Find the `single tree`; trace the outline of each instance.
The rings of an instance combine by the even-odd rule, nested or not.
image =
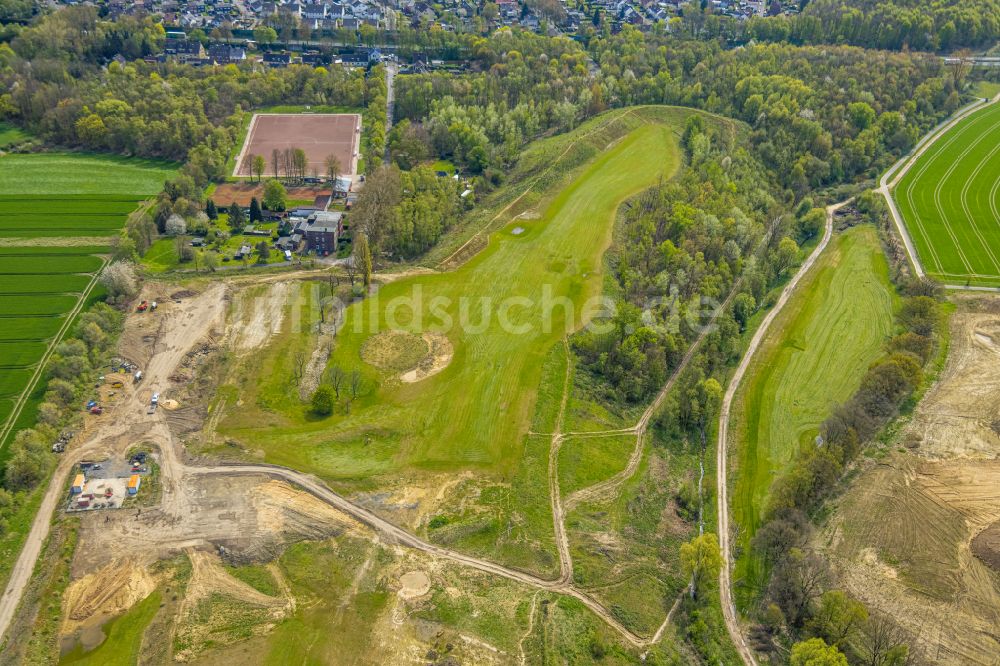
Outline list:
[[[272,178],[279,178],[279,170],[281,159],[281,152],[279,148],[274,148],[271,155],[272,165]]]
[[[205,212],[209,220],[216,220],[218,217],[218,211],[216,206],[213,200],[210,198],[206,201]]]
[[[305,177],[308,167],[308,158],[304,150],[296,147],[292,151],[292,162],[295,176],[301,179]]]
[[[313,394],[311,400],[311,407],[314,414],[321,416],[328,416],[332,414],[334,403],[334,396],[331,387],[324,385],[320,385]]]
[[[357,399],[361,389],[361,375],[360,370],[354,369],[351,374],[350,387],[352,401],[353,400]]]
[[[863,604],[851,598],[841,590],[829,590],[820,597],[819,607],[807,623],[807,628],[812,634],[821,638],[829,645],[841,648],[851,642],[854,636],[868,619],[868,612]]]
[[[218,266],[218,255],[215,251],[204,252],[204,255],[202,261],[207,272],[215,272]]]
[[[325,157],[324,163],[328,180],[335,185],[337,179],[340,175],[341,166],[339,160],[336,155],[330,154]]]
[[[821,638],[813,638],[794,645],[791,652],[790,666],[848,666],[848,662],[845,656],[835,646],[827,645]]]
[[[242,208],[234,201],[228,209],[228,220],[231,233],[238,234],[242,233],[246,223],[245,215]]]
[[[268,243],[262,240],[256,245],[257,255],[257,264],[266,264],[270,256],[270,249]]]
[[[277,40],[278,36],[277,32],[272,28],[268,26],[259,26],[253,30],[254,41],[262,45],[268,45],[273,43]]]
[[[109,300],[113,302],[131,299],[138,291],[138,280],[134,265],[130,262],[124,261],[115,261],[106,267],[102,272],[99,281],[105,288],[108,293]]]
[[[680,556],[682,572],[690,581],[690,589],[691,597],[695,598],[700,587],[707,581],[717,577],[722,565],[722,557],[717,537],[714,533],[705,533],[680,546]]]
[[[345,373],[338,365],[334,365],[328,370],[326,378],[329,384],[334,390],[337,400],[341,398],[340,394],[345,378]]]
[[[271,178],[264,186],[263,202],[265,207],[269,210],[277,212],[285,210],[287,193],[284,186],[278,180]]]
[[[254,223],[259,222],[263,220],[263,214],[259,203],[256,197],[252,197],[251,200],[249,210],[249,222]]]
[[[352,261],[360,274],[365,287],[370,286],[372,274],[372,256],[367,236],[363,233],[357,233],[354,239],[354,243]]]
[[[251,163],[251,168],[252,174],[256,174],[258,182],[261,182],[263,173],[266,167],[266,159],[261,155],[253,155]]]

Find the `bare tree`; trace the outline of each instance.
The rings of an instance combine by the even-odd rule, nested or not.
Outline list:
[[[353,289],[357,276],[357,272],[358,268],[355,264],[353,255],[344,263],[345,271]]]
[[[306,353],[302,350],[298,350],[295,354],[293,361],[294,365],[295,378],[297,382],[300,382],[304,377],[307,360]]]
[[[280,177],[279,170],[281,158],[281,153],[278,148],[274,148],[271,155],[273,176],[275,178]]]
[[[345,379],[345,372],[337,365],[333,365],[327,372],[327,382],[334,390],[337,400],[340,400],[340,392]]]
[[[957,91],[961,92],[962,86],[973,66],[972,53],[968,48],[957,51],[948,61],[948,68],[951,74],[953,87]]]
[[[868,666],[904,666],[910,662],[910,650],[907,643],[911,636],[888,614],[878,610],[872,610],[862,629],[862,648],[861,653],[862,663]]]

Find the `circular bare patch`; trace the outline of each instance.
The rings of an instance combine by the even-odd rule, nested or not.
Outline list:
[[[404,574],[400,579],[400,586],[399,595],[405,599],[413,599],[424,595],[428,593],[430,589],[430,580],[427,574],[422,571],[414,571]]]
[[[440,372],[450,364],[453,356],[453,347],[448,337],[440,333],[428,333],[423,333],[423,339],[429,348],[427,354],[419,361],[417,365],[400,376],[401,381],[405,383],[415,383]]]
[[[423,337],[404,331],[393,330],[379,333],[367,339],[361,348],[361,356],[364,361],[380,369],[399,372],[415,368],[430,351],[430,347]]]
[[[159,402],[163,407],[168,410],[176,410],[180,405],[176,400],[170,399],[166,399]]]

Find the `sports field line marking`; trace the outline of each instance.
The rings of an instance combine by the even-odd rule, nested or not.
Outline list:
[[[1000,150],[1000,144],[997,144],[977,165],[975,169],[967,178],[959,197],[962,208],[974,233],[981,242],[983,247],[990,258],[995,268],[1000,274],[1000,264],[989,243],[980,231],[978,224],[969,207],[968,193],[972,184],[985,167]]]
[[[990,133],[1000,127],[1000,120],[989,127],[988,132],[982,134],[967,147],[961,154],[954,158],[943,176],[938,179],[933,198],[936,209],[941,218],[941,223],[949,235],[962,262],[969,271],[973,270],[972,266],[967,257],[954,229],[948,220],[948,216],[941,201],[941,194],[945,184],[952,176],[965,157],[979,146],[982,142],[988,138]],[[944,154],[939,151],[935,157]]]

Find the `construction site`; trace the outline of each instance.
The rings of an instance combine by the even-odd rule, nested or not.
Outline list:
[[[843,586],[870,608],[890,615],[914,640],[921,661],[938,664],[995,664],[1000,650],[1000,538],[1000,420],[1000,300],[993,296],[965,295],[953,297],[957,309],[951,318],[949,355],[940,376],[902,426],[890,449],[869,464],[841,499],[818,538]]]

